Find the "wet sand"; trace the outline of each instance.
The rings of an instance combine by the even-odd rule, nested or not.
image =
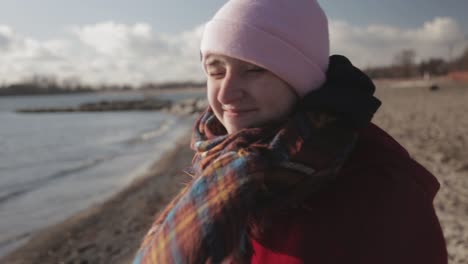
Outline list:
[[[383,105],[375,117],[374,122],[391,134],[406,148],[414,158],[435,174],[441,184],[441,189],[436,197],[435,206],[445,234],[449,252],[451,264],[468,263],[468,100],[468,84],[441,84],[441,90],[429,91],[428,87],[410,88],[379,88],[376,95],[383,101]],[[188,134],[174,149],[153,165],[151,170],[109,201],[91,208],[60,224],[44,230],[35,236],[28,243],[0,261],[2,263],[130,263],[134,253],[157,212],[164,207],[189,178],[180,171],[191,162],[192,153],[188,146],[189,138]]]

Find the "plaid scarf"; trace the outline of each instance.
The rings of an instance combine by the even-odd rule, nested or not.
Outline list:
[[[289,189],[289,193],[309,194],[320,185],[320,179],[331,179],[338,171],[352,148],[355,138],[345,146],[329,168],[317,171],[291,162],[296,155],[312,137],[335,122],[335,117],[321,113],[308,113],[304,111],[296,111],[285,123],[261,128],[250,128],[228,135],[220,122],[216,118],[211,109],[207,109],[196,122],[192,138],[191,146],[196,152],[193,162],[193,179],[161,213],[145,237],[133,263],[186,264],[220,263],[227,257],[232,257],[236,263],[248,263],[253,252],[250,244],[249,219],[269,206],[278,207],[287,195],[268,192],[264,186],[268,176],[268,170],[279,165],[287,168],[310,173],[307,180]]]

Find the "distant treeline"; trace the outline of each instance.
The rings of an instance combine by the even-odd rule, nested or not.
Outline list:
[[[28,81],[22,82],[0,86],[0,96],[25,95],[42,95],[59,94],[82,93],[88,93],[96,91],[89,86],[82,85],[76,86],[72,88],[63,86],[55,82],[39,83]]]
[[[170,82],[157,84],[153,83],[147,83],[140,86],[136,89],[147,90],[162,90],[166,89],[183,88],[201,88],[206,87],[206,81],[201,82],[187,81],[185,82]]]
[[[446,75],[451,72],[462,71],[468,71],[468,46],[463,53],[459,57],[449,61],[439,58],[432,58],[424,60],[419,63],[415,63],[416,51],[409,49],[403,50],[395,55],[393,64],[389,66],[371,67],[364,70],[371,78],[414,78],[428,76],[432,77],[435,76],[441,76]]]
[[[0,96],[27,95],[40,95],[63,94],[85,93],[109,91],[120,91],[143,90],[147,91],[154,90],[159,90],[190,87],[197,88],[201,88],[206,86],[206,82],[171,82],[158,84],[152,83],[146,83],[142,85],[136,86],[124,84],[122,85],[111,85],[107,84],[97,85],[86,85],[74,80],[57,81],[56,77],[40,76],[36,76],[17,83],[0,85]]]

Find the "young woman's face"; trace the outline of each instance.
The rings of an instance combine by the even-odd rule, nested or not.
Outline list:
[[[285,82],[269,71],[250,63],[233,58],[221,55],[209,55],[206,60],[205,65],[207,73],[208,101],[216,116],[224,126],[229,134],[234,133],[244,128],[253,127],[257,127],[266,124],[284,120],[291,112],[298,99],[292,88]]]

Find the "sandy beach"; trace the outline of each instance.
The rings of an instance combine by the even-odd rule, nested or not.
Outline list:
[[[468,91],[468,84],[447,83],[443,82],[438,91],[431,91],[425,86],[414,88],[400,88],[378,87],[377,96],[383,101],[383,105],[375,117],[374,122],[396,138],[410,153],[412,157],[429,169],[438,179],[441,184],[441,189],[435,199],[435,206],[444,231],[450,256],[449,263],[454,264],[468,263]],[[27,243],[2,259],[0,263],[10,264],[31,263],[130,263],[141,240],[151,224],[155,214],[165,206],[189,178],[181,170],[189,165],[192,157],[192,152],[189,148],[189,130],[186,137],[175,144],[173,149],[153,165],[149,171],[105,203],[96,205],[78,214],[62,223],[43,230],[37,234]]]
[[[388,89],[378,89],[377,96],[383,101],[383,105],[375,117],[374,122],[383,128],[400,142],[409,152],[413,158],[419,162],[435,175],[442,186],[435,199],[434,204],[443,229],[447,244],[450,264],[468,264],[468,84],[441,81],[439,85],[441,89],[430,92],[428,86],[409,89],[404,88]]]

